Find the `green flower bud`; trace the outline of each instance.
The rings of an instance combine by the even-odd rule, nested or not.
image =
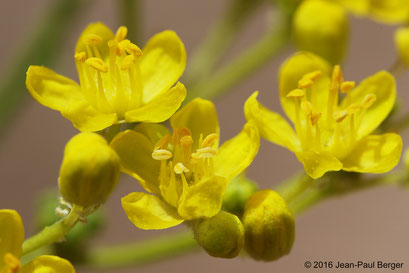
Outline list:
[[[250,197],[258,188],[254,181],[247,178],[243,175],[242,175],[233,179],[228,185],[226,189],[224,194],[223,205],[223,209],[227,211],[236,215],[241,216],[244,210],[244,207],[247,201]]]
[[[271,190],[262,190],[253,194],[246,204],[243,219],[242,218],[245,231],[245,246],[248,253],[256,260],[273,261],[289,253],[293,244],[295,236],[295,222],[294,217],[283,198],[278,194]]]
[[[408,171],[409,169],[409,149],[406,149],[405,153],[404,154],[404,165]]]
[[[395,44],[400,60],[407,66],[409,66],[409,27],[401,27],[396,30],[395,35]]]
[[[64,200],[74,205],[86,208],[90,208],[95,207],[105,202],[115,187],[118,181],[120,171],[119,162],[119,158],[113,149],[107,143],[103,137],[94,133],[80,133],[72,138],[67,144],[65,148],[63,161],[61,166],[59,180],[59,187]]]
[[[198,220],[193,226],[196,240],[208,254],[214,257],[225,258],[233,258],[237,256],[244,245],[244,229],[239,217],[224,211],[220,211],[218,214],[210,218]]]
[[[293,20],[293,35],[296,45],[300,50],[304,50],[316,53],[334,64],[339,63],[343,58],[345,54],[348,40],[349,27],[347,15],[343,7],[335,3],[323,0],[310,0],[308,1],[303,1],[295,12]]]

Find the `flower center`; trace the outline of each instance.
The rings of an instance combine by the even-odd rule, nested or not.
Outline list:
[[[118,30],[113,40],[108,41],[106,46],[109,51],[109,55],[105,60],[101,53],[103,46],[103,39],[99,36],[95,34],[89,34],[84,37],[82,41],[85,45],[86,51],[76,52],[74,56],[77,64],[81,88],[85,98],[100,112],[105,113],[117,113],[119,120],[123,119],[125,112],[136,108],[142,104],[142,88],[141,74],[139,66],[139,62],[142,52],[138,46],[125,39],[127,34],[127,27],[121,26]]]
[[[193,144],[192,133],[186,128],[179,128],[174,131],[172,136],[168,135],[161,138],[157,143],[152,153],[153,159],[161,161],[159,180],[159,185],[162,196],[172,206],[177,207],[188,187],[193,184],[198,182],[205,177],[209,177],[214,175],[214,165],[213,158],[216,154],[218,150],[214,147],[218,137],[216,134],[209,134],[203,140],[203,135],[200,136],[195,152],[192,152]]]
[[[322,107],[320,112],[307,98],[313,99],[318,94],[313,94],[311,88],[322,75],[322,71],[316,71],[305,74],[298,82],[298,88],[288,93],[287,97],[293,99],[295,103],[295,115],[294,126],[301,143],[302,150],[329,151],[334,152],[334,150],[338,151],[340,158],[355,146],[357,139],[357,131],[362,121],[363,116],[368,108],[376,101],[376,95],[371,93],[365,96],[360,103],[352,103],[351,91],[355,86],[355,82],[351,81],[344,81],[340,66],[336,65],[332,72],[332,77],[329,85],[327,101],[325,107]],[[339,91],[345,95],[345,102],[339,105]]]

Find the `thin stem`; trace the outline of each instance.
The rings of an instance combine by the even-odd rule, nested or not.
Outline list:
[[[103,268],[128,266],[130,265],[141,264],[153,261],[157,261],[186,253],[195,250],[199,249],[198,245],[194,239],[192,233],[189,231],[153,239],[141,242],[115,246],[101,247],[90,250],[86,265],[92,267]]]
[[[286,192],[282,192],[282,195],[288,204],[290,204],[295,200],[313,185],[314,182],[312,178],[311,178],[306,174],[299,179],[298,179],[294,186]]]
[[[22,255],[26,255],[36,250],[49,245],[56,242],[63,240],[65,235],[75,226],[79,219],[80,215],[78,210],[75,206],[71,211],[66,217],[61,220],[50,226],[45,227],[42,231],[24,241],[22,248],[23,248]]]
[[[244,24],[256,8],[263,1],[259,0],[254,0],[250,1],[246,0],[230,0],[230,2],[226,8],[225,12],[213,26],[204,40],[196,50],[191,58],[188,71],[186,71],[186,81],[188,85],[208,76],[223,54],[224,54],[238,34]]]
[[[28,93],[25,86],[26,71],[29,65],[33,64],[40,65],[49,65],[56,60],[59,52],[58,48],[62,41],[67,29],[78,11],[83,10],[88,0],[62,0],[53,2],[51,6],[44,15],[40,16],[40,20],[36,25],[36,29],[29,32],[33,34],[25,41],[16,55],[11,60],[10,64],[6,65],[7,69],[6,75],[2,75],[0,90],[0,129],[4,130],[7,123],[21,101]]]
[[[128,39],[139,45],[140,45],[143,39],[143,24],[142,26],[143,19],[142,4],[142,0],[122,0],[119,2],[120,8],[120,22],[128,28]]]
[[[187,102],[197,96],[205,98],[213,98],[221,95],[245,78],[249,76],[268,62],[272,57],[277,55],[287,44],[289,40],[289,27],[287,22],[285,20],[274,33],[270,31],[255,44],[236,59],[218,71],[217,71],[211,76],[204,79],[196,85],[192,86],[189,90]]]

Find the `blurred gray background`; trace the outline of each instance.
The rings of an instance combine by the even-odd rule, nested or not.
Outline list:
[[[245,257],[240,257],[230,260],[212,258],[202,251],[153,264],[127,269],[110,270],[106,272],[273,272],[307,272],[319,270],[304,268],[304,261],[333,261],[354,262],[358,260],[368,261],[405,262],[404,268],[396,271],[409,272],[409,192],[394,187],[373,189],[324,202],[309,210],[297,218],[296,242],[290,254],[276,262],[269,263],[257,262]],[[28,236],[33,234],[32,219],[36,195],[43,190],[56,185],[65,143],[77,132],[70,123],[57,112],[44,107],[30,97],[28,91],[23,106],[17,111],[12,122],[0,141],[0,207],[16,209],[22,216]],[[144,41],[155,33],[165,29],[174,29],[184,42],[189,56],[208,28],[216,20],[228,1],[149,0],[144,2]],[[396,59],[393,41],[394,27],[379,24],[367,19],[360,19],[351,17],[351,37],[348,55],[343,68],[345,79],[358,81],[379,70],[389,68]],[[270,108],[282,113],[278,97],[277,71],[280,63],[292,53],[293,49],[289,48],[268,65],[238,86],[230,93],[215,102],[219,114],[222,141],[234,136],[244,124],[243,105],[246,98],[255,90],[260,90],[260,100]],[[21,46],[32,29],[33,23],[53,0],[19,0],[15,1],[1,1],[0,32],[2,39],[0,46],[0,72],[6,71],[15,49]],[[118,27],[118,10],[113,0],[93,0],[90,5],[86,5],[79,16],[72,18],[70,29],[64,36],[64,45],[59,53],[61,60],[53,69],[63,75],[77,79],[73,57],[73,50],[77,39],[82,30],[89,22],[102,21],[113,29]],[[121,207],[120,198],[131,192],[140,189],[135,180],[122,179],[106,206],[109,222],[105,230],[93,242],[96,246],[148,238],[173,232],[178,228],[152,232],[138,230],[127,218]],[[262,141],[260,152],[247,173],[263,188],[272,187],[302,167],[293,154],[283,148]],[[246,26],[245,30],[228,53],[228,59],[262,35],[269,15],[267,9],[261,8]],[[403,103],[402,110],[408,109],[409,73],[405,72],[398,80],[398,92]],[[102,272],[78,267],[76,272]],[[409,138],[409,134],[404,134],[404,148]],[[390,271],[379,269],[375,272],[385,272]],[[359,272],[350,270],[344,272]]]

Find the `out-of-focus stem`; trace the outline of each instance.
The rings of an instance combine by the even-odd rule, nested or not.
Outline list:
[[[120,20],[120,23],[128,28],[128,33],[127,38],[140,46],[143,39],[143,14],[142,10],[143,6],[142,0],[120,0],[119,2],[120,8],[120,12],[119,16]]]
[[[39,65],[49,65],[57,59],[58,53],[58,48],[62,41],[68,27],[75,15],[74,14],[81,9],[84,9],[84,5],[90,0],[61,0],[52,2],[52,6],[47,10],[45,14],[41,16],[33,35],[28,38],[10,61],[11,63],[7,66],[7,70],[1,78],[0,89],[0,130],[4,130],[7,122],[17,108],[19,104],[28,92],[26,91],[25,82],[27,67],[32,64]]]

